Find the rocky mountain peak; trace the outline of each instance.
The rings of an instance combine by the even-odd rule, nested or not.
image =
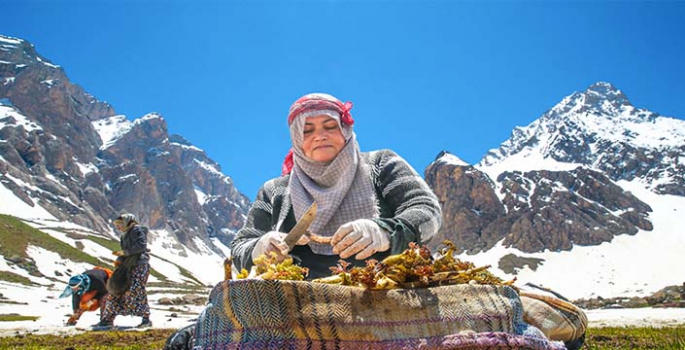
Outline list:
[[[54,67],[60,67],[53,64],[48,60],[39,55],[32,44],[24,40],[7,36],[0,34],[0,49],[3,53],[4,60],[4,64],[28,65],[38,63],[40,63]]]
[[[131,121],[122,115],[117,115],[109,104],[101,102],[70,81],[63,69],[38,55],[33,46],[24,40],[0,36],[0,141],[0,183],[31,208],[39,205],[51,219],[72,222],[101,233],[111,230],[108,223],[117,212],[128,211],[137,213],[143,224],[154,230],[166,232],[173,244],[180,244],[193,251],[220,249],[209,240],[215,237],[227,243],[233,233],[242,226],[250,201],[233,186],[232,182],[204,152],[179,136],[169,137],[167,122],[159,113],[151,113]]]
[[[599,82],[591,86],[581,93],[577,92],[567,97],[528,126],[515,128],[510,137],[496,149],[490,150],[478,164],[479,168],[489,168],[495,178],[502,169],[532,170],[530,159],[537,159],[545,163],[566,164],[570,166],[584,165],[606,172],[612,180],[631,180],[636,177],[646,179],[645,183],[654,183],[652,190],[656,192],[682,195],[684,164],[672,161],[685,153],[685,121],[662,116],[648,110],[634,107],[622,92],[609,83]],[[652,182],[657,178],[665,179],[662,183]]]
[[[470,252],[490,249],[497,242],[528,252],[572,249],[573,245],[594,245],[612,240],[613,236],[652,230],[650,207],[615,184],[620,181],[636,181],[655,193],[685,196],[685,164],[677,160],[685,158],[685,121],[661,116],[650,111],[634,107],[620,90],[609,83],[599,82],[582,91],[571,94],[528,126],[515,128],[510,138],[497,149],[492,150],[474,167],[448,160],[455,157],[443,151],[426,171],[426,179],[443,204],[443,228],[439,234],[463,243],[462,249]]]
[[[606,82],[597,82],[590,86],[584,92],[576,92],[571,95],[566,97],[541,118],[559,121],[557,120],[597,117],[609,119],[620,119],[638,121],[656,117],[655,113],[646,113],[635,108],[623,92],[611,84]]]
[[[426,181],[438,198],[443,210],[443,225],[429,245],[436,246],[445,239],[453,241],[467,258],[498,267],[501,271],[521,278],[579,286],[587,290],[605,286],[610,293],[642,292],[647,283],[642,278],[659,268],[669,270],[676,260],[675,253],[685,245],[678,218],[685,206],[685,121],[667,117],[633,106],[621,91],[609,83],[599,82],[582,91],[571,94],[528,125],[515,128],[510,138],[491,151],[474,167],[448,162],[454,156],[442,151],[425,171]],[[637,283],[633,277],[645,260],[650,262]],[[653,273],[653,281],[659,280],[667,275]],[[651,256],[665,257],[661,261]]]
[[[585,97],[585,105],[597,113],[601,113],[605,115],[609,114],[613,111],[633,107],[624,93],[609,83],[605,82],[597,82],[586,89],[583,94]]]
[[[439,152],[434,161],[435,162],[442,162],[463,166],[470,166],[470,164],[464,161],[460,158],[453,154],[445,150]]]

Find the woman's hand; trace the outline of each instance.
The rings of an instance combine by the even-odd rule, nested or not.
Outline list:
[[[282,232],[274,231],[270,231],[259,238],[252,252],[252,257],[253,261],[262,254],[267,254],[274,252],[282,258],[288,255],[290,249],[284,241],[287,234]],[[309,243],[309,239],[305,234],[295,243],[298,245],[304,245]]]
[[[377,252],[382,252],[390,249],[390,240],[389,233],[381,228],[374,221],[367,219],[359,219],[340,226],[340,227],[332,237],[333,253],[338,254],[343,260],[355,254],[355,259],[362,260],[367,258]]]
[[[289,251],[287,244],[283,240],[285,234],[281,232],[275,231],[270,231],[265,234],[259,238],[252,252],[252,259],[253,261],[261,255],[264,254],[269,254],[274,251],[277,255],[284,257]]]
[[[124,255],[124,252],[120,250],[116,251],[112,251],[112,254],[115,256],[120,257]]]

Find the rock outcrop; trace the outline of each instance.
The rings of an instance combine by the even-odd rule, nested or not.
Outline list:
[[[476,253],[488,250],[501,240],[505,246],[516,248],[524,252],[529,252],[570,250],[574,244],[585,245],[595,245],[611,241],[616,234],[636,234],[638,229],[651,230],[652,226],[648,218],[651,208],[615,184],[606,176],[599,172],[582,167],[569,171],[558,171],[504,172],[495,180],[500,186],[499,198],[496,193],[495,183],[486,174],[471,166],[457,165],[441,161],[440,157],[426,169],[425,179],[438,197],[443,209],[443,226],[431,245],[438,246],[445,238],[455,242],[460,249],[469,253]]]

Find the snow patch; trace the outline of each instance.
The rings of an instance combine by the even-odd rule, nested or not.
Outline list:
[[[27,133],[36,130],[43,130],[43,128],[27,117],[20,113],[13,107],[0,104],[0,129],[7,127],[17,127],[22,126]],[[9,117],[14,118],[14,122],[10,122]]]
[[[445,153],[435,162],[442,162],[453,165],[462,166],[470,166],[470,164],[464,161],[460,158],[454,155],[449,153]]]
[[[32,199],[35,205],[28,204],[17,197],[8,189],[4,185],[0,185],[0,204],[0,213],[4,214],[27,219],[49,219],[56,220],[56,218],[41,206],[37,204],[37,201]],[[6,177],[12,179],[9,174],[5,174]],[[13,180],[16,184],[18,182]]]
[[[102,145],[99,149],[103,150],[108,148],[113,144],[122,136],[126,134],[131,129],[134,124],[128,121],[124,115],[117,115],[111,117],[102,119],[92,122],[93,126],[98,133],[102,141]]]
[[[677,213],[685,213],[685,198],[677,196],[655,194],[644,187],[646,185],[637,180],[631,182],[621,181],[619,185],[652,207],[653,211],[650,215],[654,228],[653,232],[640,230],[634,235],[625,234],[614,237],[612,241],[603,243],[597,246],[574,246],[571,251],[524,253],[517,249],[504,247],[501,241],[487,252],[471,255],[461,254],[460,259],[473,262],[478,266],[491,265],[495,274],[504,279],[513,279],[514,275],[504,274],[498,267],[500,258],[510,253],[520,257],[543,259],[542,264],[534,271],[525,266],[516,276],[520,285],[529,282],[550,288],[572,300],[600,296],[605,298],[616,297],[647,296],[668,285],[681,285],[683,276],[673,269],[682,264],[682,251],[685,251],[685,237],[682,233],[682,223]]]

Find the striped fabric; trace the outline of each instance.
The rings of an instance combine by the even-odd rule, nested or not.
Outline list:
[[[506,286],[478,285],[454,285],[420,289],[404,289],[376,291],[353,287],[297,281],[235,280],[217,284],[210,295],[208,305],[201,314],[196,325],[194,350],[227,349],[406,349],[565,349],[563,343],[548,340],[540,330],[524,322],[521,300],[515,290]]]
[[[584,311],[571,303],[552,296],[528,292],[521,292],[520,296],[524,309],[524,320],[540,329],[549,339],[567,342],[581,338],[586,331],[588,321]]]

